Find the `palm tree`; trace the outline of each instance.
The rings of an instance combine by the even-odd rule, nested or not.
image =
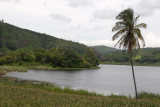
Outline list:
[[[145,28],[148,26],[145,23],[137,24],[138,19],[140,16],[135,17],[134,14],[134,13],[133,9],[129,8],[125,10],[124,10],[118,14],[119,15],[115,18],[118,20],[119,20],[119,21],[115,23],[115,25],[112,30],[112,32],[116,32],[112,38],[113,41],[119,38],[120,37],[119,41],[117,42],[115,46],[118,44],[119,44],[119,48],[123,47],[121,48],[124,50],[128,50],[128,52],[130,55],[130,61],[132,68],[133,79],[134,83],[136,99],[138,98],[137,94],[137,90],[135,78],[133,65],[132,52],[133,49],[136,49],[140,50],[140,44],[139,42],[140,40],[143,45],[143,47],[145,46],[145,42],[141,33],[140,28]]]

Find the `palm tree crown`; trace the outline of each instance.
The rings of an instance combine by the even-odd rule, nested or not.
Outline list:
[[[113,27],[112,32],[113,32],[117,31],[112,38],[113,41],[117,39],[121,36],[121,37],[118,42],[117,42],[115,46],[118,44],[119,44],[119,48],[123,47],[123,51],[124,50],[128,49],[129,54],[132,49],[140,49],[140,46],[139,39],[142,43],[144,48],[145,44],[145,42],[143,38],[141,33],[140,28],[147,28],[147,25],[145,23],[137,24],[137,23],[139,16],[135,17],[134,16],[134,11],[130,8],[128,9],[127,9],[118,14],[119,15],[115,18],[119,20],[120,21],[116,22],[115,26]]]

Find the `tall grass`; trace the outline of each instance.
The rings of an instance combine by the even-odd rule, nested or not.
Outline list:
[[[48,65],[35,65],[37,64],[33,65],[25,65],[21,66],[16,64],[12,65],[6,65],[0,66],[0,75],[4,75],[9,72],[26,72],[29,70],[27,69],[40,70],[77,70],[92,69],[97,69],[101,67],[87,68],[54,68]]]
[[[27,67],[18,66],[14,66],[2,65],[4,66],[0,66],[0,75],[4,75],[8,72],[27,72],[28,68],[27,70]]]
[[[102,94],[98,94],[94,92],[90,92],[85,90],[76,90],[65,87],[66,88],[62,88],[50,83],[37,81],[33,81],[25,80],[19,81],[18,79],[10,77],[1,77],[0,79],[0,83],[8,85],[16,86],[25,87],[32,88],[36,88],[48,91],[52,91],[62,93],[68,93],[75,94],[86,95],[99,96],[103,96]]]
[[[145,92],[142,92],[138,93],[138,98],[141,99],[145,98],[152,99],[159,99],[160,101],[160,94],[157,93],[157,94]]]
[[[7,84],[3,84],[1,81],[0,84],[0,106],[3,107],[11,107],[9,106],[15,107],[19,106],[20,107],[32,107],[30,106],[39,107],[63,107],[160,107],[160,100],[158,99],[143,98],[136,100],[135,100],[131,98],[126,98],[114,97],[90,95],[85,95],[69,93],[53,91],[44,89],[42,88],[36,88],[25,86],[15,85]],[[46,85],[39,84],[35,86],[38,87],[43,87],[43,85],[48,87],[47,83]]]
[[[67,88],[63,88],[65,89],[56,86],[50,83],[35,81],[28,81],[22,80],[24,81],[19,81],[18,79],[9,77],[2,77],[4,76],[0,77],[0,106],[22,106],[20,107],[27,106],[41,107],[48,106],[63,106],[84,107],[88,106],[91,107],[160,107],[160,96],[155,94],[147,93],[143,92],[138,94],[140,99],[136,100],[132,98],[128,98],[125,96],[119,96],[115,95],[105,96],[83,90],[74,90]]]

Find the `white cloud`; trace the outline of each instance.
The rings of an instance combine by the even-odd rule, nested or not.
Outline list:
[[[117,12],[116,11],[111,9],[105,8],[106,9],[96,10],[93,14],[94,18],[99,19],[105,20],[106,19],[114,19],[116,16]]]
[[[0,0],[0,1],[5,2],[13,1],[18,2],[23,0]]]
[[[153,14],[155,10],[156,9],[160,9],[160,0],[147,0],[143,1],[145,0],[140,0],[139,4],[137,4],[137,5],[136,9],[137,7],[136,12],[142,16],[149,16]]]
[[[152,9],[156,8],[160,8],[160,1],[158,0],[144,0],[146,1],[142,0],[141,0],[139,4],[140,6],[144,8],[149,8],[151,9],[154,8]]]
[[[146,35],[145,39],[146,43],[146,47],[160,47],[160,36],[158,36],[153,33],[150,33]]]
[[[90,0],[68,0],[69,4],[69,6],[74,7],[87,6],[91,6],[92,4],[92,3],[88,1]]]
[[[106,39],[102,40],[97,40],[89,41],[81,40],[78,42],[83,43],[89,46],[102,45],[104,45],[112,47],[115,45],[115,41],[114,43],[113,41]]]
[[[11,1],[9,0],[0,0],[1,1]]]
[[[71,18],[69,18],[60,14],[56,13],[54,14],[50,14],[49,16],[54,20],[66,22],[70,22],[71,20]]]

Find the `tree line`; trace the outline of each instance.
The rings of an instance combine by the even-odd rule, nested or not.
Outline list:
[[[24,65],[22,64],[28,63],[33,64],[31,63],[36,63],[44,65],[49,65],[53,67],[68,68],[90,68],[95,67],[99,65],[99,61],[96,57],[91,49],[86,51],[83,55],[81,55],[77,52],[73,50],[69,49],[67,50],[61,49],[53,48],[49,50],[39,49],[37,49],[33,51],[23,51],[19,50],[12,52],[9,53],[1,57],[0,58],[0,65],[4,65],[13,64]]]
[[[160,52],[159,48],[148,48],[144,49],[139,50],[141,51],[133,50],[132,55],[133,53],[133,58],[134,62],[142,64],[145,63],[151,64],[158,63],[160,62]],[[103,59],[103,62],[107,61],[108,62],[117,62],[121,63],[120,62],[124,63],[128,62],[129,63],[130,61],[130,57],[128,53],[127,52],[117,51],[116,52],[112,52],[104,55],[105,57],[105,59]]]

